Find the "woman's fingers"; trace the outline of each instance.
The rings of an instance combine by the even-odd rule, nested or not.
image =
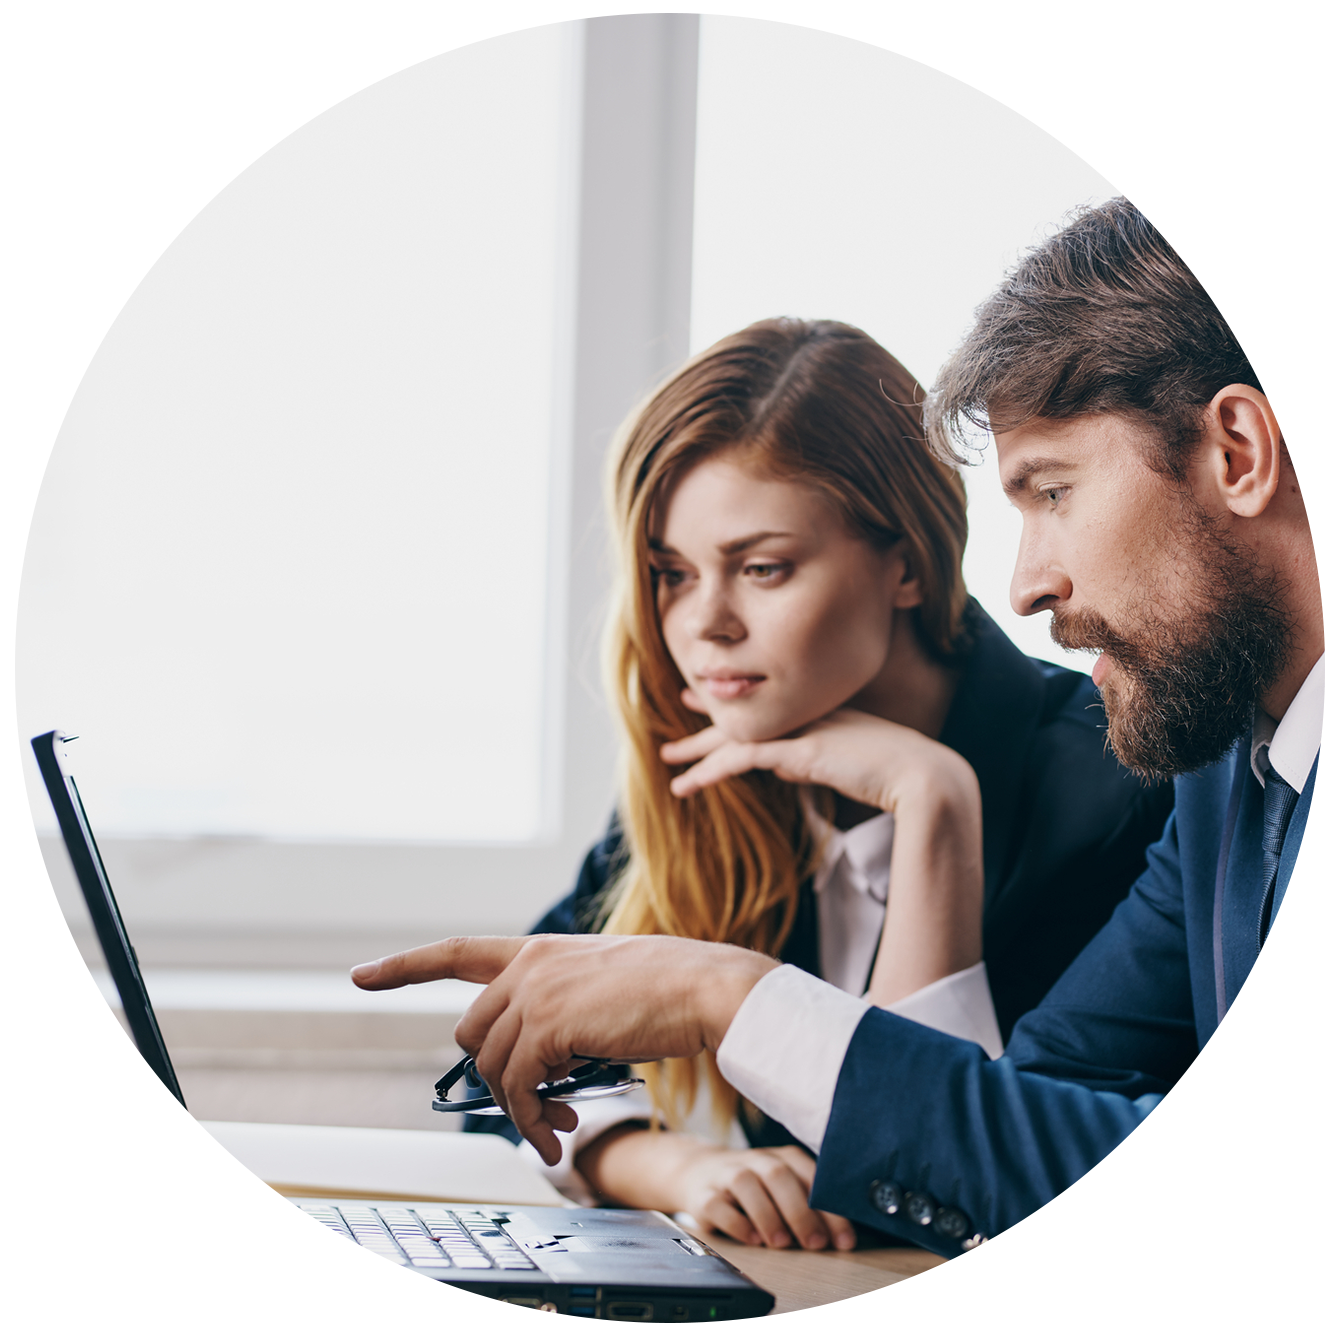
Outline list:
[[[724,1192],[717,1192],[692,1212],[700,1224],[720,1232],[746,1245],[755,1246],[763,1245],[763,1239],[748,1218]]]
[[[856,1237],[854,1228],[849,1220],[841,1216],[821,1211],[819,1213],[826,1226],[834,1247],[839,1250],[852,1250],[856,1244]]]
[[[822,1215],[808,1207],[808,1187],[784,1160],[775,1157],[763,1170],[763,1181],[770,1196],[781,1214],[790,1233],[803,1248],[817,1250],[828,1247],[833,1240]]]
[[[688,736],[663,744],[660,750],[661,759],[670,764],[684,764],[701,759],[727,740],[722,730],[714,725]]]
[[[728,1191],[760,1236],[764,1245],[775,1248],[785,1248],[791,1245],[792,1235],[772,1196],[756,1172],[743,1166],[730,1178]]]

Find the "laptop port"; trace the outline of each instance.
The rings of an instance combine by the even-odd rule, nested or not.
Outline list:
[[[607,1319],[614,1320],[637,1321],[651,1321],[653,1317],[653,1307],[651,1303],[635,1302],[607,1302],[605,1306],[605,1314]]]
[[[433,1310],[439,1316],[473,1316],[481,1305],[471,1297],[462,1297],[456,1293],[439,1293],[433,1300]]]
[[[497,1322],[550,1322],[560,1313],[552,1303],[545,1303],[536,1297],[501,1297],[493,1307],[493,1319]]]
[[[567,1314],[576,1317],[594,1317],[596,1314],[596,1309],[594,1305],[570,1305],[567,1310]]]

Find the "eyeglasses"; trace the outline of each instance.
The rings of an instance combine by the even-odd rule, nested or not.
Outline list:
[[[570,1103],[622,1095],[645,1085],[645,1080],[631,1076],[629,1067],[595,1059],[576,1058],[584,1063],[575,1068],[563,1079],[541,1083],[536,1091],[540,1098]],[[475,1113],[483,1115],[505,1115],[477,1070],[473,1058],[466,1056],[436,1083],[432,1110],[453,1113]],[[468,1098],[452,1101],[449,1097],[452,1089],[461,1081],[465,1081]]]

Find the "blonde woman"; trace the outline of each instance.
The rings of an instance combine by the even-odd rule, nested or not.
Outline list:
[[[1124,897],[1171,808],[1170,787],[1144,787],[1105,753],[1102,709],[1088,677],[1024,657],[966,594],[960,567],[967,529],[962,480],[927,449],[917,406],[923,392],[897,360],[860,330],[838,323],[770,319],[726,338],[676,372],[634,415],[613,446],[608,499],[619,564],[607,640],[607,683],[624,738],[618,810],[604,839],[588,854],[574,890],[535,926],[541,932],[661,933],[736,944],[772,954],[913,1019],[979,1042],[992,1055]],[[649,1100],[586,1104],[557,1171],[570,1195],[678,1212],[749,1244],[852,1247],[852,1225],[807,1206],[814,1160],[784,1129],[745,1105],[707,1059],[648,1069]],[[946,832],[976,830],[967,843]]]

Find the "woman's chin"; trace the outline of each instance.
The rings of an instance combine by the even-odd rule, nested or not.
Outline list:
[[[718,709],[712,717],[713,724],[730,740],[742,743],[756,743],[777,740],[793,733],[815,721],[815,717],[800,717],[794,714],[784,715],[774,710],[767,711],[733,708]]]

